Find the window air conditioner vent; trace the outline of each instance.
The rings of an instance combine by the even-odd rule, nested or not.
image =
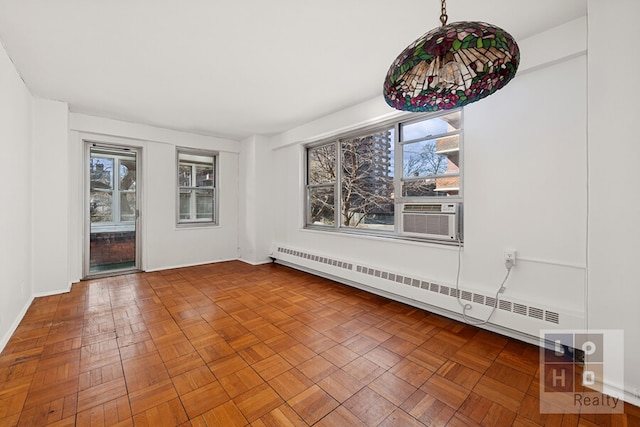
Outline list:
[[[456,240],[461,234],[459,231],[461,207],[460,203],[415,204],[405,204],[402,208],[402,232],[404,235],[443,240]]]
[[[436,204],[405,204],[403,207],[403,212],[418,212],[422,213],[431,212],[442,212],[442,204],[438,203]]]

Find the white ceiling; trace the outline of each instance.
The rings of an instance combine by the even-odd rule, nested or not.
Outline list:
[[[234,0],[0,0],[0,39],[32,94],[39,97],[68,102],[72,111],[210,135],[241,139],[254,134],[278,133],[314,119],[381,95],[382,83],[391,62],[412,41],[439,24],[440,1],[436,0]],[[486,21],[503,28],[518,40],[586,14],[587,0],[448,0],[449,22],[468,20]]]

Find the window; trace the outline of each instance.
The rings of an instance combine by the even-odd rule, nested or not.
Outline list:
[[[212,152],[178,149],[177,175],[178,189],[178,224],[209,224],[216,223],[216,164],[217,154]]]
[[[136,159],[135,154],[119,153],[115,151],[92,149],[90,159],[90,219],[92,226],[92,230],[133,230],[136,216]]]
[[[308,190],[310,202],[309,217],[310,223],[314,224],[331,225],[335,225],[335,198],[334,200],[336,177],[336,147],[334,143],[313,148],[309,148],[307,152],[308,156]]]
[[[457,111],[434,117],[400,124],[400,135],[399,146],[401,154],[403,172],[402,181],[402,197],[443,197],[458,196],[460,192],[460,149],[461,127],[461,112]]]
[[[414,119],[383,124],[306,146],[307,197],[306,216],[307,227],[388,235],[399,235],[399,205],[410,202],[462,202],[461,166],[462,110],[456,110],[444,113],[420,115]]]

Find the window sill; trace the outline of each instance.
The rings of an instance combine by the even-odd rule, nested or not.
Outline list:
[[[175,225],[175,229],[178,230],[201,229],[204,228],[219,228],[220,226],[219,224],[210,222],[194,222],[192,223],[180,223]]]
[[[464,241],[458,242],[457,240],[453,241],[434,239],[427,239],[423,238],[399,235],[391,232],[386,233],[384,232],[375,233],[356,230],[337,229],[333,228],[318,226],[307,226],[301,229],[302,232],[317,233],[321,233],[344,236],[350,238],[365,239],[380,242],[385,242],[399,244],[406,244],[418,246],[428,246],[436,248],[449,249],[457,250],[459,246],[464,247]]]

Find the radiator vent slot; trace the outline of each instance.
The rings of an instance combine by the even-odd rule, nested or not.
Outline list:
[[[543,314],[544,316],[543,310],[540,309],[535,307],[529,307],[529,317],[536,318],[536,319],[543,320]]]
[[[550,311],[545,311],[545,321],[557,324],[559,324],[559,313]]]
[[[489,307],[494,307],[498,301],[498,308],[503,311],[510,312],[549,323],[560,324],[560,313],[503,299],[498,300],[494,297],[457,289],[436,283],[425,281],[415,277],[401,275],[390,272],[351,263],[282,247],[278,247],[277,252],[323,264],[334,266],[342,269],[354,271],[381,280],[385,280],[405,286],[410,286],[425,292],[455,298],[459,296],[462,300],[469,301]]]
[[[511,311],[512,309],[512,303],[508,301],[504,300],[500,300],[499,303],[499,309],[507,311]]]
[[[522,315],[527,315],[527,306],[522,304],[514,303],[513,308],[513,312]]]

